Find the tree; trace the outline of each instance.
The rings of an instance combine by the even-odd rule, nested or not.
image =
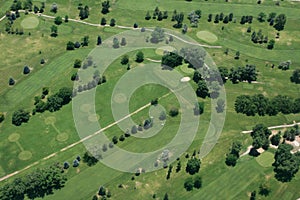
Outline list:
[[[183,58],[176,53],[170,52],[168,53],[167,53],[162,56],[162,60],[161,64],[164,66],[165,66],[172,68],[176,68],[174,67],[182,65]]]
[[[0,123],[4,121],[5,117],[4,113],[0,112]]]
[[[275,23],[274,28],[278,31],[284,30],[284,27],[286,22],[286,18],[285,14],[279,14],[275,19]]]
[[[85,154],[83,156],[83,161],[85,164],[86,162],[88,166],[92,166],[95,165],[98,161],[98,159],[93,155],[89,152],[85,152]]]
[[[282,62],[278,65],[278,67],[279,69],[284,70],[288,70],[290,68],[291,62],[290,60]]]
[[[226,164],[226,165],[235,167],[233,166],[235,166],[238,159],[238,157],[236,155],[232,154],[227,154],[225,162]]]
[[[53,3],[51,6],[51,7],[50,11],[54,13],[57,13],[58,7],[56,3]]]
[[[181,169],[181,162],[179,160],[176,167],[176,172],[178,173]]]
[[[14,126],[19,126],[23,123],[25,123],[29,121],[30,116],[29,112],[26,111],[22,109],[18,109],[20,110],[15,111],[12,116],[12,124],[16,125]]]
[[[98,193],[101,197],[102,196],[106,195],[106,190],[104,186],[101,186],[99,189]]]
[[[127,43],[126,42],[126,38],[123,37],[121,40],[121,44],[120,42],[121,46],[125,46]]]
[[[103,18],[105,17],[101,18],[101,22],[99,23],[103,26],[107,24],[105,23],[107,23],[105,18]]]
[[[61,98],[56,94],[53,95],[52,94],[49,98],[48,96],[47,103],[47,110],[51,111],[49,112],[54,112],[60,109],[62,106],[63,99]]]
[[[89,7],[87,6],[86,5],[83,9],[81,6],[79,15],[81,20],[88,18],[89,14]]]
[[[145,17],[145,20],[150,20],[151,18],[150,12],[148,10]]]
[[[115,136],[112,138],[112,142],[115,144],[119,143],[118,142],[118,138],[119,137]]]
[[[260,184],[259,189],[259,194],[264,196],[268,196],[271,191],[270,188],[269,184],[265,183],[261,183],[263,184]]]
[[[97,40],[97,45],[101,45],[102,44],[102,40],[100,35],[98,35]]]
[[[54,22],[56,25],[60,25],[62,22],[62,17],[58,16],[56,18],[55,16]]]
[[[194,157],[192,158],[189,160],[188,160],[186,168],[186,172],[190,174],[191,175],[192,175],[199,172],[200,168],[201,161],[198,159]]]
[[[124,55],[121,60],[121,64],[123,65],[127,65],[129,61],[129,59],[128,55]]]
[[[74,50],[75,48],[75,44],[71,41],[70,40],[67,44],[66,50]]]
[[[23,74],[29,74],[30,72],[30,70],[28,66],[25,66],[23,70]]]
[[[295,71],[294,69],[292,76],[290,78],[291,82],[295,83],[296,84],[300,84],[300,69],[296,69]]]
[[[185,191],[189,191],[193,190],[194,185],[192,177],[190,177],[186,179],[184,183],[184,188],[187,190]]]
[[[80,68],[82,64],[82,61],[80,59],[76,59],[74,62],[74,63],[73,67],[76,68]]]
[[[219,23],[219,14],[216,14],[215,17],[214,23]]]
[[[68,15],[65,15],[64,21],[67,23],[69,20],[69,19]]]
[[[198,83],[198,87],[197,88],[196,93],[198,97],[205,98],[209,96],[209,91],[205,81],[204,80],[200,80]]]
[[[268,47],[267,45],[267,49],[271,49],[270,50],[274,48],[275,42],[274,38],[273,40],[272,38],[269,42]]]
[[[88,46],[89,42],[89,36],[84,36],[82,39],[82,40],[81,46],[85,47],[83,46]]]
[[[208,17],[208,22],[211,22],[212,20],[212,14],[209,14]]]
[[[157,26],[154,30],[153,32],[152,30],[151,37],[150,41],[153,43],[158,43],[164,41],[165,36],[164,31],[162,28],[158,27]]]
[[[63,88],[59,89],[60,90],[56,93],[58,97],[62,99],[62,105],[66,105],[67,104],[71,101],[72,97],[72,88],[66,87],[61,87]]]
[[[68,169],[70,165],[69,164],[68,162],[64,162],[63,167],[64,169]]]
[[[174,19],[177,23],[172,26],[175,28],[181,28],[182,27],[182,23],[184,19],[184,15],[181,11],[181,13],[177,14],[174,15]]]
[[[113,48],[119,48],[120,46],[118,38],[114,37],[113,40]]]
[[[169,200],[168,195],[169,194],[165,193],[163,200]]]
[[[251,136],[253,140],[252,144],[253,148],[257,149],[261,147],[264,147],[262,148],[267,149],[268,144],[269,146],[269,137],[271,134],[271,132],[265,125],[261,124],[257,124],[253,129],[251,133]],[[267,143],[267,146],[266,145]]]
[[[102,14],[106,14],[109,13],[110,3],[109,1],[105,1],[103,2],[102,3],[102,11],[101,9]]]
[[[74,44],[75,49],[76,48],[80,48],[81,44],[81,42],[80,44],[77,40]]]
[[[235,59],[239,59],[240,55],[240,53],[241,52],[237,51],[235,57]]]
[[[216,109],[217,113],[222,113],[224,111],[225,107],[225,101],[223,99],[219,99],[218,98],[217,103]]]
[[[194,179],[194,188],[199,189],[202,187],[202,178],[200,176],[196,176]]]
[[[169,114],[171,117],[174,117],[178,115],[179,113],[179,112],[178,108],[173,107],[173,108],[170,109]]]
[[[111,27],[115,26],[116,22],[116,21],[113,17],[110,21],[110,25]]]
[[[250,200],[255,200],[256,198],[256,191],[252,191],[250,196]]]
[[[136,57],[135,61],[139,63],[140,63],[144,61],[144,55],[142,51],[138,51],[136,55]]]
[[[194,115],[199,115],[203,114],[204,110],[204,103],[202,102],[197,102],[199,103],[195,103],[194,111]]]
[[[182,33],[185,34],[188,30],[188,26],[185,24],[184,24],[182,29]]]
[[[258,20],[260,22],[264,22],[265,20],[266,14],[262,12],[261,11],[258,15],[257,21]]]
[[[197,83],[201,80],[203,80],[203,79],[200,72],[197,70],[195,70],[193,76],[193,80],[196,84]]]
[[[57,37],[58,33],[58,27],[54,25],[52,25],[51,28],[51,37]]]

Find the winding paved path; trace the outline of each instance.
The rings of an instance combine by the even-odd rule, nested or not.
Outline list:
[[[284,128],[292,127],[296,125],[300,125],[300,122],[298,122],[298,123],[294,121],[294,123],[293,124],[289,124],[285,125],[287,124],[283,125],[273,126],[268,127],[269,130],[275,129]],[[242,133],[251,133],[252,131],[253,130],[250,130],[246,131],[242,131]]]

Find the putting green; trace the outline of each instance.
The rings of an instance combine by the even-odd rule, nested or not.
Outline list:
[[[49,117],[48,116],[45,120],[45,122],[48,126],[50,124],[54,124],[56,122],[56,118],[52,116]]]
[[[16,133],[12,133],[8,138],[9,141],[12,142],[17,142],[19,140],[20,136],[20,134]]]
[[[22,151],[18,156],[19,159],[22,160],[28,160],[32,157],[32,153],[29,151]]]
[[[64,141],[68,140],[69,136],[67,133],[61,133],[56,136],[56,140],[60,142],[64,142]]]
[[[214,34],[208,31],[201,31],[197,32],[196,36],[200,39],[204,41],[209,43],[213,43],[217,41],[218,39],[218,37]]]
[[[169,46],[162,46],[164,47],[157,48],[155,52],[155,53],[159,55],[163,55],[165,51],[172,52],[177,49],[173,48],[175,47]]]
[[[33,16],[29,16],[22,20],[21,25],[24,29],[32,29],[36,28],[39,24],[39,19],[37,17]]]
[[[180,66],[181,71],[187,74],[193,74],[194,73],[194,69],[193,68],[189,68],[188,65],[189,64],[182,64],[184,65]]]
[[[99,119],[99,115],[97,114],[93,114],[89,116],[88,119],[89,121],[94,122],[98,121]]]
[[[273,162],[274,162],[274,155],[272,153],[268,152],[263,152],[260,156],[256,157],[256,161],[259,162],[257,163],[263,167],[271,167]]]

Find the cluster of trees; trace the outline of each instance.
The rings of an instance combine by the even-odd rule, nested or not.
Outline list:
[[[108,23],[107,22],[106,18],[102,17],[100,23],[103,27],[104,26]],[[110,21],[110,24],[109,25],[113,27],[114,26],[116,25],[116,21],[113,17]]]
[[[66,176],[63,173],[62,167],[58,164],[54,164],[49,167],[41,169],[37,169],[23,177],[14,179],[12,182],[7,183],[2,187],[0,189],[0,199],[3,200],[22,199],[29,198],[27,199],[43,198],[47,195],[53,194],[53,191],[63,188],[67,180]]]
[[[14,28],[14,26],[13,25],[15,20],[20,17],[20,15],[19,11],[14,12],[16,13],[12,13],[8,11],[6,12],[6,16],[8,20],[5,24],[5,31],[9,34],[23,35],[24,33],[24,31],[22,27],[20,28]]]
[[[110,191],[103,186],[100,186],[98,193],[98,195],[102,197],[102,199],[110,198],[112,196]],[[98,199],[98,198],[96,195],[97,199]]]
[[[87,5],[83,7],[82,4],[79,4],[78,9],[80,10],[79,15],[81,20],[88,18],[89,14],[89,7]]]
[[[254,43],[258,43],[262,44],[263,43],[267,43],[268,41],[268,36],[264,36],[262,33],[262,32],[261,28],[257,33],[254,31],[252,32],[251,37],[251,41]],[[249,28],[248,27],[247,32],[249,32]],[[250,31],[251,33],[251,30]]]
[[[291,61],[289,60],[287,61],[282,62],[278,65],[278,69],[284,70],[285,71],[289,69],[291,64]]]
[[[152,18],[155,19],[159,20],[157,21],[162,21],[163,19],[167,19],[168,17],[168,12],[166,11],[159,11],[161,10],[157,7],[156,7],[153,12]],[[151,17],[149,10],[146,14],[145,18],[146,20],[150,20],[151,18]]]
[[[179,53],[173,52],[167,52],[162,56],[162,60],[161,65],[167,67],[174,68],[178,66],[182,65],[183,61],[183,57],[179,55],[177,54]]]
[[[91,81],[90,80],[87,84],[81,85],[79,85],[76,91],[76,92],[80,92],[78,93],[89,90],[96,87],[98,85],[100,85],[107,82],[106,76],[104,75],[101,76],[100,72],[97,69],[94,73],[94,74]],[[91,66],[90,63],[92,63],[88,61],[83,64],[82,68],[85,69],[90,66]],[[77,79],[78,79],[77,75],[76,78]]]
[[[247,115],[248,116],[254,116],[257,114],[260,116],[268,115],[270,116],[274,116],[278,114],[280,112],[284,114],[296,113],[300,113],[300,98],[294,99],[290,97],[283,95],[278,95],[271,99],[264,96],[264,95],[260,94],[256,94],[252,96],[246,95],[242,95],[237,97],[235,103],[235,111],[238,113],[242,113]]]
[[[203,114],[204,110],[204,102],[199,102],[195,103],[194,111],[194,115],[199,115]]]
[[[74,50],[75,48],[77,49],[81,47],[82,45],[82,47],[90,45],[89,44],[89,36],[85,36],[82,38],[82,42],[81,43],[77,41],[75,42],[69,41],[66,46],[66,50]]]
[[[274,166],[275,178],[279,181],[283,182],[287,182],[291,181],[295,174],[298,172],[300,164],[300,153],[298,152],[294,154],[290,153],[293,148],[291,145],[283,143],[282,145],[281,143],[275,153],[275,157],[274,155],[275,160],[273,164],[272,165]]]
[[[183,24],[182,23],[184,19],[184,15],[183,12],[177,13],[176,9],[175,11],[174,9],[171,21],[176,21],[176,24],[173,25],[174,28],[181,28]]]
[[[71,101],[73,94],[72,88],[64,87],[63,87],[56,93],[48,97],[46,101],[41,98],[47,96],[48,94],[48,90],[43,90],[43,91],[42,97],[40,97],[39,96],[35,97],[35,101],[34,106],[35,104],[35,109],[33,110],[33,114],[35,114],[35,112],[39,112],[41,113],[47,110],[51,112],[54,112],[60,110],[61,107],[67,104]]]
[[[298,136],[300,134],[300,130],[298,125],[295,125],[294,127],[285,131],[283,135],[283,138],[288,141],[294,141],[296,136]]]
[[[87,151],[87,153],[86,151],[83,157],[83,162],[85,162],[88,166],[92,166],[96,164],[98,161],[98,159],[91,154],[91,153]]]
[[[296,84],[300,84],[300,69],[295,69],[292,74],[290,78],[290,81]]]
[[[242,16],[240,23],[240,24],[244,24],[247,23],[251,24],[253,20],[253,16],[249,15],[251,16],[246,15],[248,16]]]
[[[237,141],[233,142],[229,153],[226,155],[226,159],[225,161],[226,165],[231,166],[235,167],[234,166],[236,165],[237,161],[239,158],[239,153],[242,147],[242,146],[241,142]]]
[[[14,126],[19,126],[23,123],[24,123],[28,122],[30,118],[30,114],[29,112],[24,110],[25,109],[20,109],[16,111],[15,111],[12,116],[12,124],[16,125]]]
[[[32,0],[27,0],[22,3],[22,1],[18,0],[14,0],[13,3],[10,8],[11,11],[17,11],[23,9],[23,10],[27,10],[31,12],[33,9],[34,13],[43,13],[45,8],[45,2],[41,2],[41,6],[40,9],[37,5],[33,5],[33,4]]]
[[[188,174],[193,175],[199,172],[201,163],[200,159],[199,159],[194,156],[192,158],[188,160],[186,167],[186,169],[185,169],[187,173],[190,173]]]
[[[187,191],[191,191],[194,189],[192,188],[200,189],[202,186],[202,179],[201,177],[197,175],[198,176],[193,177],[195,178],[191,177],[187,178],[184,183],[184,187],[186,190]]]
[[[224,14],[222,11],[220,14],[216,14],[214,19],[214,23],[219,23],[220,21],[226,24],[232,21],[233,19],[233,13],[229,13],[228,15],[224,15]],[[213,16],[214,15],[210,14],[209,13],[207,21],[210,22],[212,21]]]
[[[264,12],[260,12],[258,15],[257,20],[260,22],[265,22],[267,19],[267,21],[271,27],[272,26],[278,31],[284,30],[284,27],[286,23],[286,18],[285,14],[280,14],[278,15],[274,12],[269,13],[268,18],[267,16]]]
[[[165,34],[163,29],[159,27],[157,27],[152,31],[150,41],[152,43],[156,43],[154,44],[164,41],[165,38]]]
[[[198,27],[198,23],[201,17],[201,12],[202,14],[201,10],[198,9],[198,10],[193,11],[189,13],[187,19],[190,21],[191,27],[196,27],[196,28]]]
[[[245,67],[240,67],[240,66],[233,68],[231,68],[229,74],[228,72],[228,77],[230,81],[235,84],[239,82],[248,81],[246,82],[250,83],[257,80],[257,73],[256,66],[254,65],[248,64],[247,63]],[[223,73],[226,73],[226,70],[223,70]]]
[[[102,8],[101,12],[102,14],[106,14],[109,13],[110,3],[109,1],[105,1],[103,2],[102,3]]]
[[[271,134],[271,132],[265,125],[261,124],[257,124],[253,129],[251,133],[251,136],[253,140],[252,145],[254,149],[258,149],[262,147],[262,148],[266,150],[268,149],[270,144],[269,137]]]
[[[117,48],[119,48],[121,46],[126,46],[127,42],[126,43],[126,38],[122,37],[121,42],[118,41],[120,40],[116,37],[113,38],[113,43],[112,47],[116,49]]]

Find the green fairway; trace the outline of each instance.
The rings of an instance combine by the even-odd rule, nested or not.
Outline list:
[[[261,94],[270,99],[278,95],[286,95],[295,99],[300,97],[300,85],[291,82],[290,78],[294,70],[300,67],[300,15],[300,2],[263,0],[259,5],[256,0],[195,0],[191,1],[177,0],[111,0],[108,14],[101,13],[103,1],[97,0],[76,1],[56,0],[32,0],[32,10],[20,11],[20,17],[9,16],[9,9],[14,1],[0,0],[0,18],[6,14],[0,24],[0,46],[2,50],[0,54],[0,113],[4,113],[5,119],[0,124],[0,178],[12,174],[0,183],[0,187],[18,177],[23,177],[28,173],[55,163],[63,164],[67,161],[71,166],[63,171],[68,179],[64,187],[42,198],[48,200],[83,199],[92,199],[98,192],[100,186],[105,186],[112,194],[111,199],[164,199],[166,192],[170,199],[249,199],[251,192],[256,191],[256,199],[299,199],[300,171],[290,182],[282,183],[275,178],[273,165],[275,149],[271,148],[257,157],[241,156],[234,167],[226,166],[225,159],[234,141],[241,141],[241,154],[253,143],[251,135],[242,133],[261,123],[267,126],[273,126],[300,122],[300,113],[284,114],[280,112],[274,116],[249,116],[236,112],[235,100],[238,96]],[[171,70],[165,70],[161,63],[163,55],[168,52],[179,52],[184,47],[197,47],[203,48],[206,55],[204,62],[210,69],[225,68],[231,73],[231,68],[243,67],[247,65],[256,65],[257,79],[251,83],[245,82],[232,83],[228,74],[224,77],[226,94],[220,98],[225,99],[226,110],[222,113],[215,112],[218,99],[196,97],[198,85],[194,80],[210,80],[214,78],[205,68],[200,78],[194,75],[195,70],[189,67],[189,54],[185,55],[181,65]],[[69,104],[65,105],[57,111],[34,112],[36,98],[44,102],[63,87],[72,88],[75,96]],[[271,12],[286,15],[286,23],[283,30],[277,32],[267,19]],[[30,120],[18,127],[12,124],[13,112],[21,108],[30,113]],[[193,156],[201,156],[201,171],[192,176],[186,172],[187,161]],[[184,184],[186,178],[198,176],[202,177],[202,188],[185,191]],[[96,152],[102,157],[96,165],[89,166],[82,160],[86,151]],[[165,36],[162,41],[156,44],[150,42],[155,26],[164,28]],[[261,183],[268,183],[271,191],[268,196],[259,195],[259,187]],[[202,10],[197,25],[193,26],[190,20],[194,10]],[[74,62],[78,59],[84,64],[92,61],[92,65],[84,69],[74,68]],[[182,12],[184,17],[180,28],[174,28],[177,22],[174,15]],[[54,23],[54,18],[58,16],[64,18],[67,14],[70,20],[59,25]],[[195,106],[199,102],[204,104],[204,111],[199,117],[195,111]],[[232,21],[224,22],[220,19],[215,23],[216,15],[226,18],[230,13],[234,14]],[[278,68],[279,63],[290,60],[290,69],[282,70]],[[79,15],[87,5],[89,9],[88,19],[80,19]],[[163,166],[162,154],[168,152],[167,167],[158,169],[156,165]],[[253,37],[259,32],[267,42],[252,42]],[[252,16],[252,23],[241,23],[242,16]],[[45,2],[44,12],[34,14],[34,9],[41,8],[41,2]],[[76,156],[82,157],[78,167],[72,167]],[[137,62],[136,58],[139,51],[143,52],[143,62]],[[274,49],[267,49],[270,39],[275,39]],[[265,15],[265,21],[259,23],[258,16],[262,11]],[[165,16],[161,20],[154,16],[156,6],[159,10],[158,15]],[[137,162],[134,156],[148,154],[154,157],[142,157]],[[55,2],[58,7],[57,13],[49,11]],[[170,112],[174,108],[178,108],[178,115],[172,117]],[[219,89],[219,84],[209,86],[209,92],[213,89]],[[44,87],[49,88],[49,94],[45,96],[42,92]],[[106,26],[99,25],[102,18],[106,18]],[[50,34],[54,26],[57,27],[57,35]],[[66,50],[70,43],[74,43],[74,50]],[[24,66],[29,66],[30,73],[24,74]],[[83,46],[85,36],[88,36],[88,46]],[[14,79],[15,85],[8,85],[10,77]],[[118,48],[112,48],[116,40],[120,43]],[[189,82],[180,82],[183,77],[190,78]],[[123,63],[124,54],[128,56],[128,63]],[[117,22],[113,28],[110,23],[113,18]],[[187,95],[187,91],[196,96],[194,99]],[[98,82],[97,75],[107,81]],[[150,19],[144,19],[149,11]],[[177,171],[179,160],[182,167]],[[212,18],[210,23],[207,17],[211,14]],[[138,175],[138,170],[147,172]],[[177,76],[165,76],[169,73]],[[127,168],[127,162],[133,165]],[[26,0],[21,0],[24,7]],[[217,130],[222,130],[220,137]],[[78,79],[74,80],[77,71]],[[152,123],[150,128],[145,125]],[[150,167],[144,170],[144,165]]]
[[[265,152],[263,153],[259,156],[256,159],[256,160],[260,166],[261,165],[263,167],[271,167],[273,162],[274,162],[274,154],[273,154],[269,152]]]
[[[197,37],[202,40],[209,43],[213,43],[217,41],[218,40],[217,36],[212,33],[208,31],[200,31],[198,32],[197,33]]]
[[[39,24],[39,20],[38,18],[33,16],[29,16],[22,20],[21,25],[24,29],[32,29],[36,28]]]

